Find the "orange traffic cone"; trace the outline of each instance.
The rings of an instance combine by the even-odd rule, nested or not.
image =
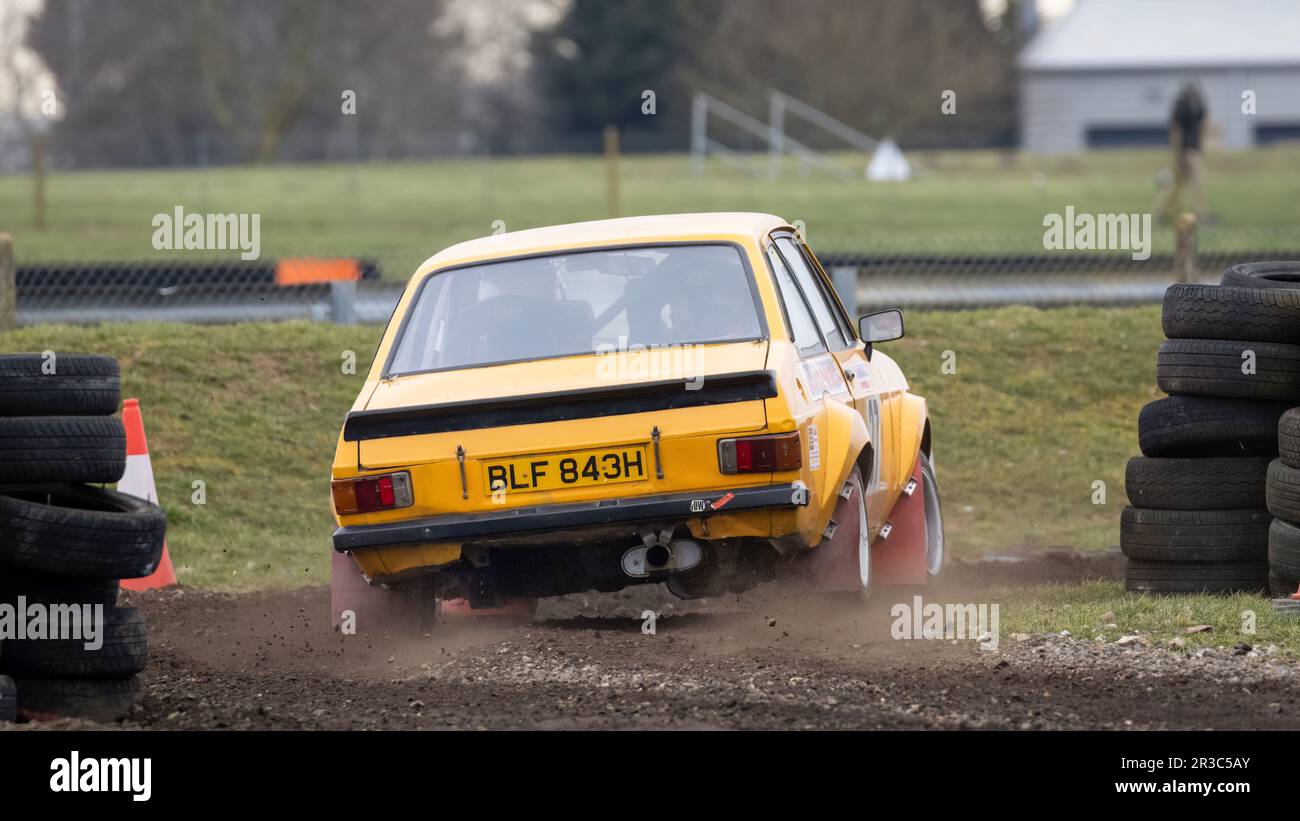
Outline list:
[[[123,402],[122,419],[126,434],[127,445],[126,471],[116,487],[119,491],[157,504],[158,499],[138,399],[130,398]],[[160,564],[153,573],[146,578],[121,580],[120,584],[122,588],[135,591],[169,586],[177,583],[165,540]]]

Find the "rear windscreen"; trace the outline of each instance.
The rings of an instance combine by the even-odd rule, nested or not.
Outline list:
[[[425,279],[396,341],[394,354],[386,376],[624,349],[634,346],[665,346],[756,339],[762,336],[753,283],[738,247],[720,244],[659,246],[579,252],[490,263],[442,271]]]

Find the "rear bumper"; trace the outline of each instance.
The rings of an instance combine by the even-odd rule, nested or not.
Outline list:
[[[477,538],[506,536],[590,526],[662,520],[682,520],[744,510],[807,506],[808,492],[801,483],[714,491],[702,495],[698,492],[617,499],[579,504],[541,506],[465,515],[439,516],[401,522],[337,528],[333,537],[334,549],[339,552],[408,544],[466,541]]]

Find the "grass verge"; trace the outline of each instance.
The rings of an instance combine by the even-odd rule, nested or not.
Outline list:
[[[1200,647],[1231,647],[1243,643],[1259,648],[1274,644],[1285,657],[1300,660],[1300,618],[1275,614],[1267,597],[1247,594],[1221,595],[1156,596],[1127,594],[1119,581],[1094,581],[1076,585],[1044,586],[987,594],[990,602],[1000,602],[1001,639],[1006,643],[1014,633],[1059,633],[1066,630],[1077,640],[1114,642],[1124,636],[1138,635],[1152,645],[1167,645],[1173,639],[1181,640],[1181,649],[1191,652]]]

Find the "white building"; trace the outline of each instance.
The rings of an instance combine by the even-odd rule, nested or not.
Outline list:
[[[1300,140],[1300,0],[1077,0],[1072,11],[1033,35],[1019,57],[1021,143],[1026,150],[1037,152],[1067,152],[1111,146],[1167,144],[1170,110],[1181,85],[1193,79],[1200,84],[1208,111],[1208,144],[1239,149],[1283,139]],[[1254,113],[1244,112],[1242,107],[1253,101]]]

